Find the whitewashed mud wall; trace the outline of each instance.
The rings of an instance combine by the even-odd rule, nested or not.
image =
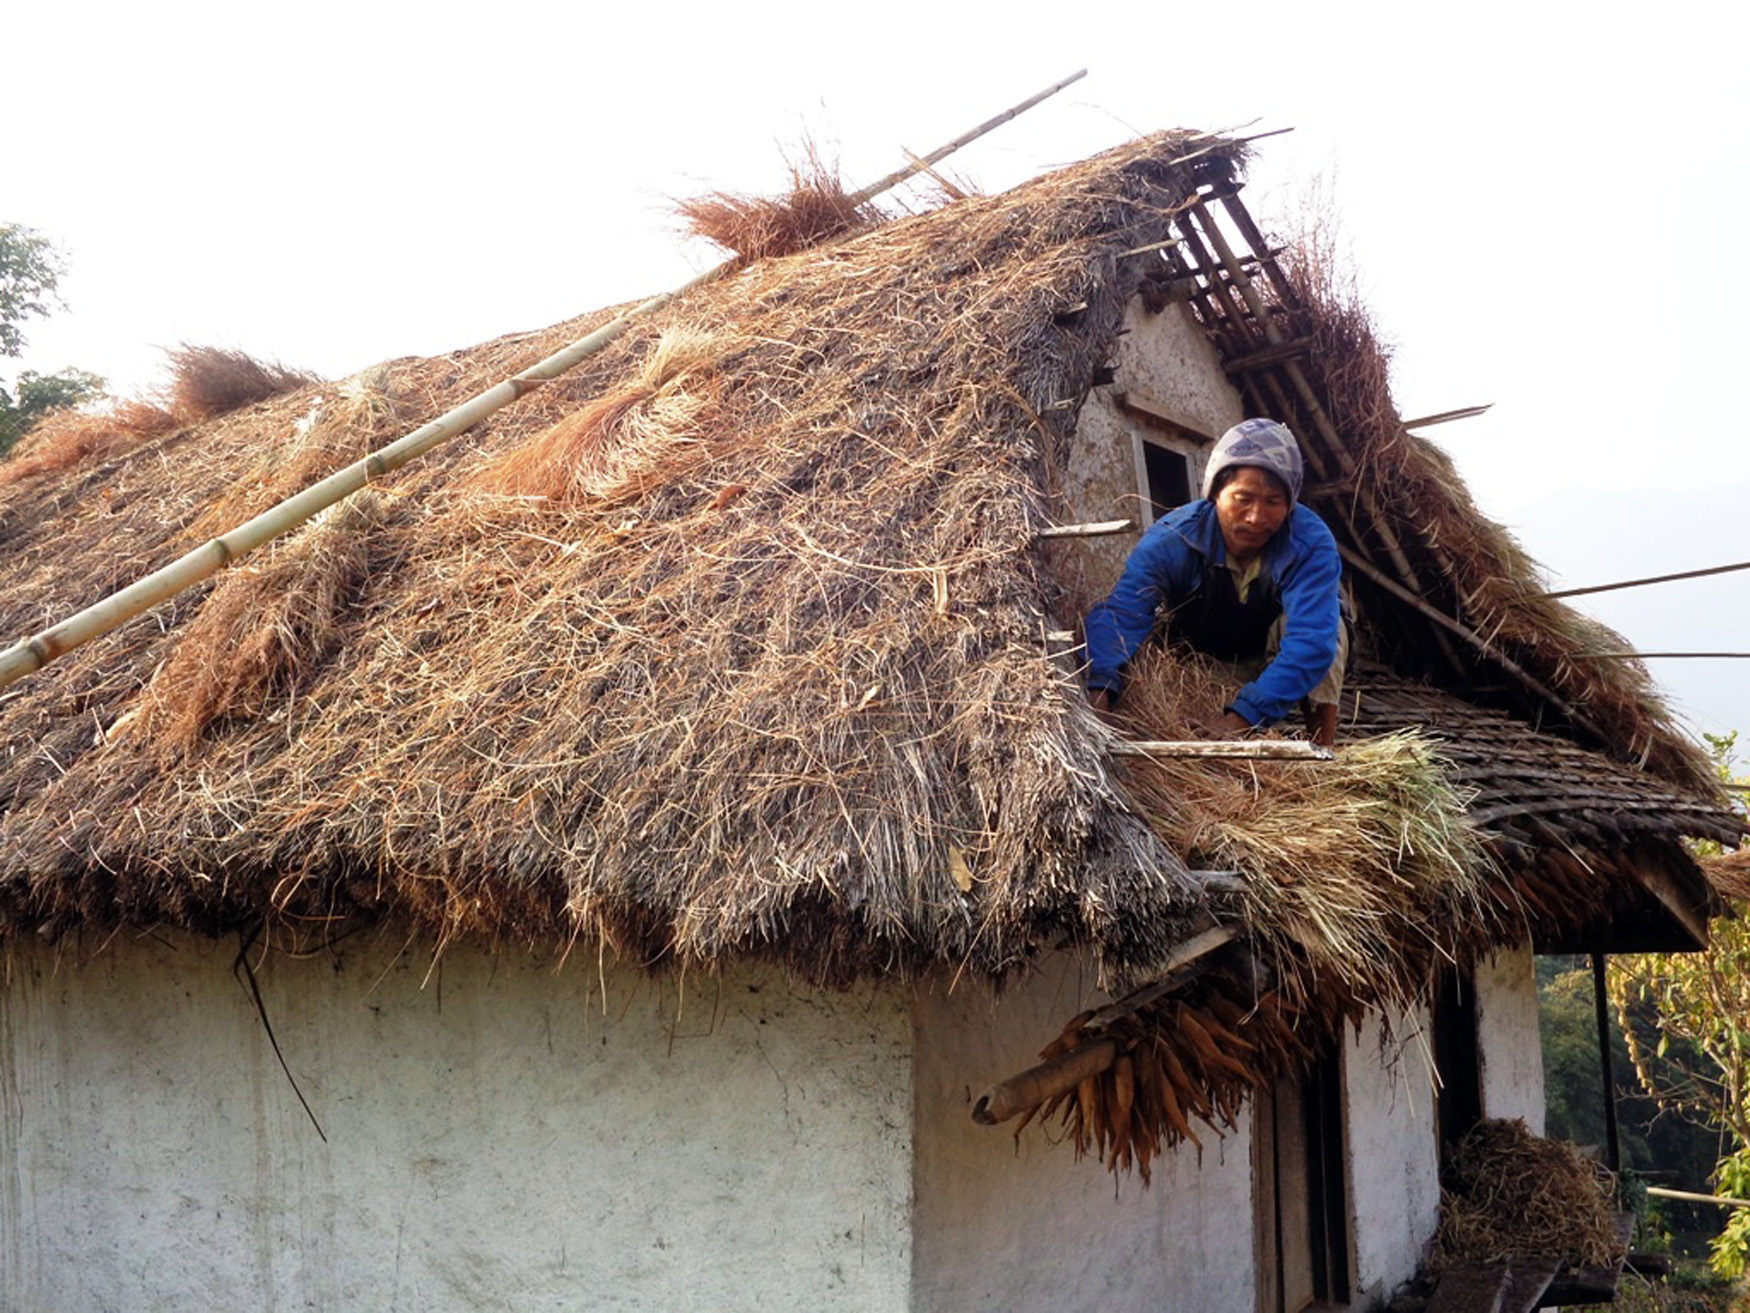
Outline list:
[[[917,1004],[915,1274],[913,1307],[921,1313],[998,1309],[1008,1313],[1232,1313],[1253,1308],[1255,1292],[1249,1127],[1219,1137],[1200,1128],[1205,1150],[1189,1145],[1157,1164],[1150,1189],[1132,1175],[1115,1178],[1094,1160],[1078,1160],[1069,1144],[1055,1144],[1034,1125],[1015,1142],[1010,1127],[978,1127],[970,1118],[971,1100],[984,1086],[1032,1066],[1039,1050],[1078,1011],[1103,998],[1075,961],[1064,956],[996,1002],[978,988],[928,994]]]
[[[396,943],[351,942],[317,961],[268,960],[259,974],[276,1034],[329,1139],[319,1140],[278,1068],[250,1001],[230,970],[236,947],[170,936],[116,942],[91,958],[25,943],[0,950],[0,1306],[9,1309],[906,1309],[909,1295],[910,1016],[896,992],[820,995],[768,973],[736,972],[720,983],[690,978],[679,1018],[676,988],[608,971],[606,1016],[594,956],[553,965],[453,947],[436,973]]]
[[[1343,1057],[1347,1143],[1357,1306],[1369,1307],[1412,1277],[1437,1224],[1440,1199],[1436,1095],[1430,1061],[1431,1033],[1425,1010],[1406,1017],[1371,1016],[1357,1032],[1349,1029]]]
[[[1534,957],[1528,946],[1502,950],[1478,965],[1474,976],[1477,994],[1479,1045],[1482,1056],[1483,1113],[1490,1118],[1523,1118],[1533,1134],[1543,1135],[1545,1127],[1545,1093]]]
[[[1078,415],[1075,445],[1061,479],[1070,517],[1085,522],[1124,518],[1142,525],[1146,520],[1136,452],[1137,435],[1151,432],[1147,422],[1121,410],[1113,397],[1120,391],[1144,395],[1186,426],[1215,438],[1244,417],[1239,395],[1229,383],[1215,351],[1184,305],[1171,305],[1158,314],[1149,314],[1136,299],[1129,305],[1114,357],[1115,382],[1092,391]],[[1139,532],[1114,537],[1084,540],[1076,544],[1076,562],[1085,572],[1084,586],[1095,599],[1111,589]]]

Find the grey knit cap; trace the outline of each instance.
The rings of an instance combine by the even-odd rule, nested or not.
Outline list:
[[[1211,499],[1219,475],[1226,469],[1241,466],[1255,467],[1274,475],[1287,489],[1291,506],[1299,500],[1304,476],[1303,458],[1291,431],[1280,422],[1265,418],[1250,418],[1227,430],[1211,453],[1204,475],[1202,494],[1205,499]]]

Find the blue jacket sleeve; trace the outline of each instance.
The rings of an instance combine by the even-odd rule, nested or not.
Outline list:
[[[1325,676],[1337,656],[1341,623],[1339,589],[1342,562],[1329,528],[1309,509],[1297,505],[1289,527],[1288,541],[1279,560],[1278,588],[1284,611],[1283,633],[1278,654],[1255,680],[1241,688],[1231,703],[1232,709],[1254,725],[1269,724],[1286,716]]]
[[[1086,684],[1090,692],[1106,690],[1116,698],[1123,689],[1123,668],[1152,633],[1160,605],[1180,602],[1193,589],[1198,569],[1196,554],[1184,537],[1200,506],[1208,510],[1207,503],[1195,503],[1156,522],[1133,549],[1119,579],[1108,597],[1089,611],[1085,624],[1089,666]]]

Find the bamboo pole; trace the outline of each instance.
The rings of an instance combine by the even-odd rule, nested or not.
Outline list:
[[[1743,1208],[1750,1208],[1750,1200],[1716,1196],[1661,1187],[1649,1186],[1645,1192],[1651,1196],[1691,1202],[1708,1203],[1726,1207]]]
[[[1042,1063],[996,1085],[979,1097],[972,1110],[972,1120],[981,1125],[995,1125],[1078,1086],[1083,1079],[1098,1075],[1112,1066],[1118,1055],[1118,1045],[1112,1038],[1101,1038],[1079,1046],[1058,1058]]]
[[[318,513],[424,454],[438,443],[459,434],[516,399],[563,374],[612,343],[638,322],[735,267],[731,258],[672,290],[652,297],[516,375],[484,391],[424,425],[70,617],[0,652],[0,689],[71,650],[110,631],[184,589],[212,575],[268,541],[304,523]],[[1087,74],[1084,68],[961,135],[921,159],[930,166],[1044,100]],[[910,162],[850,197],[853,209],[913,176],[921,165]]]

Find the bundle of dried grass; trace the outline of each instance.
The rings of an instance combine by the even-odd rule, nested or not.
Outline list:
[[[264,548],[264,559],[242,564],[220,580],[185,631],[170,660],[152,677],[137,716],[123,723],[165,761],[187,755],[209,726],[222,721],[256,717],[306,686],[339,646],[343,623],[369,568],[370,532],[383,518],[383,497],[369,489],[329,509],[291,537]]]
[[[789,164],[790,188],[782,197],[762,197],[719,191],[676,203],[676,210],[689,229],[746,262],[791,255],[853,230],[879,223],[885,217],[877,207],[866,203],[859,206],[845,190],[836,167],[823,161],[813,142],[804,142],[799,158]]]
[[[1292,993],[1301,998],[1335,986],[1357,996],[1408,1004],[1427,976],[1430,963],[1468,957],[1499,932],[1503,912],[1485,839],[1466,816],[1471,794],[1457,786],[1432,740],[1409,731],[1346,744],[1331,762],[1223,762],[1195,759],[1133,759],[1126,767],[1127,782],[1164,839],[1193,866],[1242,872],[1247,924]],[[1219,668],[1186,651],[1155,647],[1134,662],[1125,697],[1126,716],[1138,738],[1194,738],[1197,716],[1223,704],[1233,687]]]
[[[1741,848],[1736,851],[1703,858],[1701,864],[1709,882],[1721,895],[1738,903],[1750,902],[1750,848]]]
[[[664,486],[706,461],[712,454],[705,438],[722,388],[723,371],[744,344],[734,335],[718,335],[690,326],[675,326],[662,333],[650,346],[634,379],[600,396],[485,468],[480,485],[514,496],[557,502],[584,499],[616,503]]]
[[[167,352],[171,370],[171,380],[166,390],[170,411],[183,424],[195,424],[319,382],[318,376],[273,362],[262,362],[240,350],[184,344]]]
[[[333,386],[323,388],[294,422],[268,425],[254,448],[252,460],[206,508],[190,529],[190,536],[214,538],[320,479],[362,457],[388,440],[406,419],[390,368],[378,367],[358,373]]]
[[[170,412],[148,401],[124,399],[96,412],[69,410],[53,413],[37,423],[0,466],[0,488],[39,475],[67,470],[93,457],[113,459],[134,450],[147,441],[180,428],[180,421]]]
[[[1441,1217],[1428,1264],[1434,1271],[1461,1262],[1497,1263],[1512,1259],[1559,1257],[1573,1264],[1604,1267],[1620,1264],[1624,1255],[1615,1230],[1614,1177],[1600,1165],[1583,1157],[1572,1145],[1533,1136],[1522,1120],[1483,1120],[1456,1146],[1443,1195]]]

